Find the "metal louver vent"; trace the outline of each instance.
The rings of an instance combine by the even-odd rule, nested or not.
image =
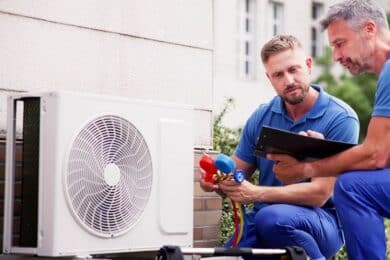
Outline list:
[[[70,206],[76,219],[88,230],[94,234],[103,237],[112,237],[121,235],[129,231],[139,218],[146,206],[151,192],[153,171],[151,158],[148,147],[142,135],[129,121],[117,116],[108,115],[99,117],[87,124],[77,135],[71,147],[65,174],[65,189]]]

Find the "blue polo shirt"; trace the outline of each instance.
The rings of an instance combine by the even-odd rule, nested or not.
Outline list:
[[[358,142],[359,124],[358,117],[353,109],[343,101],[326,93],[320,86],[312,84],[311,87],[318,91],[319,95],[312,109],[296,122],[294,122],[287,112],[282,100],[278,95],[267,104],[260,105],[247,121],[240,138],[239,143],[234,153],[239,158],[244,161],[257,166],[260,172],[259,185],[266,186],[282,186],[281,182],[277,180],[272,170],[274,162],[261,157],[254,157],[253,152],[262,126],[265,125],[294,132],[313,130],[322,133],[326,139],[354,143]]]
[[[390,56],[389,58],[384,64],[378,79],[377,87],[375,95],[375,99],[372,116],[381,116],[390,117]]]

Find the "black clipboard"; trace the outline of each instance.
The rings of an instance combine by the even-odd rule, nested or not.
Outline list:
[[[354,144],[344,142],[320,139],[301,135],[296,133],[267,126],[263,126],[260,133],[254,152],[254,155],[260,157],[266,157],[266,153],[278,153],[287,154],[301,161],[312,161],[327,157],[343,151],[354,146]]]

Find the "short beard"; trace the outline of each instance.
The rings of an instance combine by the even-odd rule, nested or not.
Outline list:
[[[347,62],[352,65],[352,68],[356,68],[356,70],[352,71],[352,70],[347,68],[351,74],[355,76],[363,73],[370,70],[370,68],[369,64],[364,63],[362,64],[356,61],[353,61],[349,58],[347,58]]]
[[[303,94],[293,98],[289,98],[283,97],[282,98],[285,102],[291,105],[296,105],[302,102],[305,98],[307,94],[308,93]]]
[[[304,100],[307,95],[309,91],[309,86],[301,88],[301,93],[295,96],[290,98],[291,97],[281,96],[281,97],[283,101],[291,105],[295,105],[300,104]]]

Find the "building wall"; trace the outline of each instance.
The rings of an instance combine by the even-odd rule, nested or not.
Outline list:
[[[211,138],[213,40],[212,31],[212,1],[204,0],[190,0],[186,1],[170,0],[161,2],[149,0],[121,1],[64,1],[56,0],[16,1],[0,1],[0,129],[5,130],[5,96],[13,92],[41,90],[70,90],[122,96],[134,98],[190,104],[194,106],[197,125],[195,129],[195,146],[210,146]]]

